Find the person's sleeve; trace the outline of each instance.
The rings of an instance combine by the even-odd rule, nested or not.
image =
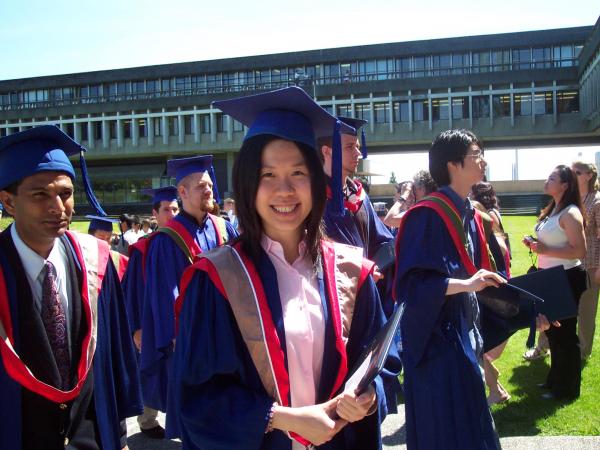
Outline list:
[[[185,448],[222,450],[255,449],[260,448],[268,421],[268,416],[273,400],[265,392],[260,384],[251,387],[244,381],[249,379],[259,383],[258,376],[245,347],[227,300],[218,291],[204,273],[197,271],[184,294],[184,302],[179,318],[179,327],[174,357],[173,401],[172,406]]]
[[[404,218],[404,223],[397,247],[395,286],[396,301],[404,304],[404,311],[401,323],[401,333],[403,345],[403,362],[416,364],[420,361],[445,302],[447,288],[452,267],[459,267],[458,257],[449,254],[449,236],[442,221],[436,213],[428,209],[418,208]]]
[[[117,448],[121,441],[122,435],[119,421],[141,414],[143,408],[142,404],[140,384],[136,358],[124,304],[124,298],[113,263],[109,258],[107,268],[98,299],[97,319],[98,317],[97,343],[93,363],[94,391],[94,399],[99,430],[103,444],[107,448]],[[111,445],[106,445],[107,440]]]
[[[136,250],[130,256],[126,271],[122,281],[122,286],[125,299],[125,304],[130,327],[132,333],[141,329],[144,287],[144,283],[142,271],[142,253]]]
[[[368,245],[368,255],[371,256],[376,254],[382,246],[394,240],[394,238],[387,226],[377,216],[368,197],[364,200],[363,204],[367,213],[369,224],[369,242],[364,244]]]
[[[227,240],[229,241],[233,239],[238,236],[238,231],[230,221],[225,221],[226,231],[227,229],[228,238]]]

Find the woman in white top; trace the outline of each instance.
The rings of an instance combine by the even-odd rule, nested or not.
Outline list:
[[[581,260],[585,257],[586,245],[584,230],[584,215],[575,174],[569,166],[560,165],[553,170],[544,184],[544,193],[552,197],[550,203],[542,212],[536,225],[537,241],[523,241],[532,251],[538,254],[538,264],[540,269],[562,265],[566,271],[574,298],[578,302],[581,295],[586,288],[587,276]],[[550,390],[543,397],[571,400],[579,397],[581,378],[581,359],[577,329],[577,317],[554,322],[546,332],[551,350],[551,368],[544,386]]]

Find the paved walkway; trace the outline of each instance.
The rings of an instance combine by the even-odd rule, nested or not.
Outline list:
[[[501,439],[502,449],[507,450],[600,450],[600,436],[586,437],[555,436],[551,437],[537,437],[507,437]],[[162,440],[160,441],[148,439],[140,432],[135,418],[130,418],[127,422],[129,437],[128,441],[130,450],[181,450],[181,443],[177,441]],[[388,416],[382,425],[382,430],[384,449],[389,450],[405,450],[404,412],[402,408],[399,414]],[[159,415],[159,420],[164,426],[164,414]]]

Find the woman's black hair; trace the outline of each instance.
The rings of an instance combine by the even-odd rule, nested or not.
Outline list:
[[[473,185],[472,189],[473,199],[479,202],[484,206],[486,210],[499,209],[499,205],[497,197],[495,191],[493,187],[490,183],[483,181]]]
[[[234,163],[232,175],[236,212],[242,232],[238,239],[242,244],[243,250],[257,262],[261,252],[261,240],[263,232],[263,227],[261,219],[257,212],[256,203],[256,197],[260,182],[260,173],[262,166],[262,156],[264,148],[272,141],[281,138],[271,135],[260,135],[247,139],[243,144]],[[310,174],[311,184],[312,208],[305,222],[307,252],[315,265],[319,258],[320,252],[320,242],[323,237],[322,217],[325,209],[326,201],[326,178],[320,161],[316,151],[303,143],[294,142],[301,153]]]
[[[448,162],[459,163],[464,166],[464,159],[467,154],[469,147],[474,144],[478,145],[483,152],[483,144],[472,131],[464,129],[455,129],[442,132],[434,139],[429,151],[429,171],[436,184],[440,187],[445,185],[449,185],[451,181],[447,166]]]
[[[541,212],[538,221],[540,221],[551,215],[556,207],[555,213],[558,213],[570,205],[574,205],[578,207],[584,220],[584,227],[586,220],[586,214],[581,199],[575,173],[569,166],[563,165],[558,165],[554,170],[558,171],[559,177],[561,183],[566,183],[567,187],[561,198],[557,206],[553,198],[552,198],[550,202]]]

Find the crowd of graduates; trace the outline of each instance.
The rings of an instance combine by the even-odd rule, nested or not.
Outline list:
[[[360,158],[367,156],[362,120],[331,116],[300,88],[295,87],[218,102],[213,105],[249,128],[232,169],[234,198],[220,201],[210,154],[167,161],[167,173],[176,183],[143,192],[152,198],[151,220],[141,221],[127,214],[111,220],[95,198],[86,173],[82,147],[54,126],[38,127],[0,139],[0,201],[15,222],[0,235],[0,396],[16,408],[0,411],[0,448],[47,449],[114,449],[127,447],[126,417],[136,416],[142,433],[152,439],[180,438],[185,449],[297,449],[315,446],[326,449],[381,449],[381,422],[397,409],[397,395],[404,391],[408,449],[497,449],[500,445],[488,404],[508,400],[493,364],[511,334],[534,323],[550,337],[552,357],[561,365],[573,355],[573,324],[563,327],[526,308],[510,321],[479,305],[477,291],[502,285],[510,276],[510,252],[491,185],[483,182],[486,167],[482,142],[469,130],[447,130],[436,137],[429,152],[429,171],[419,171],[411,182],[400,184],[393,208],[379,216],[360,181],[352,178]],[[366,349],[396,309],[402,309],[398,341],[391,348],[383,369],[361,393],[343,386]],[[97,213],[90,217],[89,236],[67,230],[72,217],[75,172],[67,156],[80,153],[85,192]],[[579,395],[579,385],[565,392],[563,373],[552,364],[550,394],[571,397]],[[542,232],[532,251],[558,258],[580,259],[579,246],[569,254],[544,245]],[[569,183],[558,173],[550,216],[568,207],[561,199]],[[166,430],[157,421],[158,411],[166,412]],[[487,400],[482,372],[491,391]],[[403,387],[397,376],[404,370]]]

